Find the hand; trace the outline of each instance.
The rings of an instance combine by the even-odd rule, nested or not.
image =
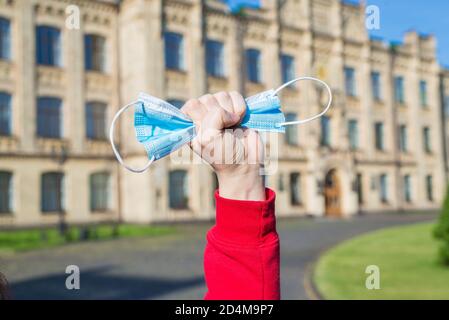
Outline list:
[[[262,176],[260,170],[263,157],[263,145],[258,132],[250,129],[235,127],[242,121],[246,111],[246,104],[243,97],[239,93],[233,92],[222,92],[215,94],[208,94],[196,99],[191,99],[182,107],[181,111],[191,118],[196,127],[197,134],[191,145],[193,150],[212,166],[218,176],[220,196],[227,198],[239,200],[252,200],[256,201],[265,200],[265,190]]]

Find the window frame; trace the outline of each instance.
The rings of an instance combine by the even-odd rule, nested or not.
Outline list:
[[[165,68],[169,70],[180,71],[185,71],[184,50],[184,35],[180,33],[169,31],[164,31],[164,62]],[[173,53],[170,49],[174,49],[175,55],[173,59],[169,59]],[[170,42],[175,40],[180,42]]]
[[[11,94],[7,93],[8,92],[1,91],[0,94],[0,136],[8,137],[12,135],[12,98]],[[5,98],[5,101],[3,101],[3,98]],[[5,104],[2,103],[5,102]]]
[[[371,88],[372,92],[373,100],[378,102],[382,101],[382,96],[381,77],[381,73],[378,71],[372,71],[371,74]]]
[[[346,66],[344,68],[344,76],[345,90],[346,96],[353,97],[357,97],[356,76],[356,71],[354,67]]]
[[[285,142],[290,146],[299,146],[299,140],[298,133],[299,135],[298,126],[294,125],[292,126],[286,126],[285,130]],[[285,113],[285,120],[286,122],[295,121],[297,120],[297,113],[292,112],[289,112]]]
[[[205,44],[206,58],[206,72],[208,76],[219,78],[226,78],[225,65],[225,53],[224,55],[225,48],[225,43],[220,41],[211,39],[207,39]]]
[[[295,57],[291,55],[283,53],[282,53],[280,58],[281,62],[281,73],[282,83],[286,83],[296,78],[295,65]],[[290,87],[293,85],[289,86]]]
[[[62,67],[62,34],[61,29],[55,26],[43,24],[41,25],[36,25],[35,29],[36,35],[35,37],[36,41],[36,64],[39,65],[51,67]]]
[[[329,147],[332,145],[331,130],[331,119],[328,115],[323,115],[320,119],[320,146],[325,147]]]
[[[103,35],[92,33],[88,33],[84,35],[84,69],[87,71],[91,71],[103,73],[107,73],[107,38]]]
[[[246,48],[245,51],[246,76],[246,80],[250,82],[250,83],[261,84],[262,82],[261,58],[262,54],[261,50],[256,48]]]
[[[9,171],[0,170],[0,199],[7,200],[5,201],[6,205],[4,207],[0,206],[0,216],[5,215],[11,214],[14,212],[13,199],[13,178],[14,180],[13,172]],[[7,179],[6,183],[3,183],[3,178]],[[5,186],[5,189],[3,189],[3,186]],[[0,202],[1,203],[3,203],[3,201]],[[4,192],[5,194],[2,193]]]
[[[289,183],[290,201],[290,205],[293,206],[301,206],[303,205],[303,201],[301,191],[301,173],[299,172],[290,172],[289,175]],[[297,186],[297,190],[293,190],[295,186]]]
[[[405,92],[405,80],[403,76],[395,76],[394,79],[394,99],[395,103],[403,105],[406,101]]]
[[[351,150],[357,150],[360,148],[359,137],[359,129],[358,120],[356,119],[349,119],[348,122],[348,127],[349,145]],[[355,133],[355,138],[352,136],[354,135],[350,133]]]
[[[41,213],[45,214],[60,213],[65,213],[65,195],[64,193],[65,177],[64,172],[52,171],[50,172],[45,172],[41,174],[41,201],[40,205]],[[51,190],[51,192],[56,192],[56,195],[53,195],[55,198],[55,206],[53,207],[47,203],[52,201],[44,197],[46,197],[45,189],[48,193],[48,183],[52,183],[55,190]],[[46,177],[48,179],[52,178],[57,179],[54,181],[46,181]],[[46,195],[50,197],[51,195]]]
[[[375,136],[374,134],[375,140],[375,147],[377,151],[385,151],[385,132],[384,123],[382,122],[375,122],[374,126]]]
[[[37,112],[36,121],[36,135],[41,138],[52,139],[61,139],[63,135],[63,102],[61,98],[52,96],[38,96],[36,103]],[[42,105],[42,104],[45,99],[48,102],[54,103],[58,102],[58,106]],[[57,111],[51,110],[52,107],[57,107]]]
[[[107,140],[107,133],[108,111],[108,104],[100,101],[88,101],[85,106],[85,136],[88,140],[99,141],[103,141]],[[94,109],[102,109],[101,112]],[[92,125],[92,127],[89,126]]]
[[[0,17],[0,58],[1,60],[10,61],[11,59],[11,20],[5,17],[1,16]]]
[[[89,175],[89,207],[91,212],[107,212],[111,210],[111,176],[110,172],[106,171],[102,171],[98,172],[94,172]],[[102,201],[98,200],[99,195]],[[95,181],[95,179],[100,179],[100,181]],[[100,187],[100,190],[97,188]]]
[[[169,170],[168,197],[168,205],[169,209],[174,210],[189,210],[189,198],[188,171],[184,169]],[[182,199],[175,199],[180,195],[175,195],[172,191],[174,187],[182,189],[175,189],[178,190],[182,190]],[[175,174],[182,174],[182,178],[175,177]],[[179,180],[180,178],[181,182],[175,182],[175,180]],[[177,200],[181,200],[178,205]]]

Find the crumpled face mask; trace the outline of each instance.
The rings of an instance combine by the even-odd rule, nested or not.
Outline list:
[[[114,117],[110,129],[110,140],[113,151],[119,162],[127,169],[133,172],[138,173],[146,171],[153,161],[157,160],[173,152],[194,139],[196,132],[194,123],[177,108],[167,102],[142,92],[137,100],[121,108]],[[239,126],[260,131],[285,132],[285,126],[303,124],[320,117],[328,111],[332,102],[332,93],[330,87],[324,82],[318,79],[310,77],[301,77],[290,81],[275,90],[268,90],[245,99],[247,106],[246,114]],[[281,110],[281,104],[277,93],[289,85],[302,80],[310,80],[319,82],[327,89],[329,96],[328,103],[322,112],[309,118],[297,121],[285,122],[285,117]],[[137,139],[144,147],[148,155],[149,161],[143,168],[133,168],[125,164],[114,143],[114,132],[115,124],[120,115],[131,106],[134,106],[134,125]]]

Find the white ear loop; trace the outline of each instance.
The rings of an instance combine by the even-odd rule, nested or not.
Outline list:
[[[128,170],[135,173],[141,173],[147,170],[154,160],[154,156],[152,156],[152,157],[144,167],[140,169],[136,169],[129,166],[125,164],[116,147],[114,143],[114,131],[115,123],[119,117],[124,111],[138,102],[139,101],[135,101],[121,108],[115,115],[113,119],[111,124],[109,137],[112,148],[115,155],[120,164],[122,165]]]
[[[279,124],[281,126],[295,125],[302,124],[309,122],[320,117],[326,113],[329,109],[332,103],[332,93],[330,88],[327,83],[319,79],[311,77],[300,77],[295,79],[294,79],[284,84],[274,91],[274,94],[276,94],[283,89],[288,86],[296,82],[304,80],[310,80],[318,82],[324,86],[327,90],[329,95],[329,100],[327,105],[324,110],[320,113],[309,118],[301,120],[288,122],[284,122]]]

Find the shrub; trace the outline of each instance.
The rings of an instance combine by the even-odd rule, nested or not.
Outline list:
[[[449,185],[448,187],[444,203],[442,209],[441,216],[440,214],[439,220],[434,230],[434,237],[441,241],[440,247],[438,252],[439,256],[439,260],[445,265],[449,266]]]

